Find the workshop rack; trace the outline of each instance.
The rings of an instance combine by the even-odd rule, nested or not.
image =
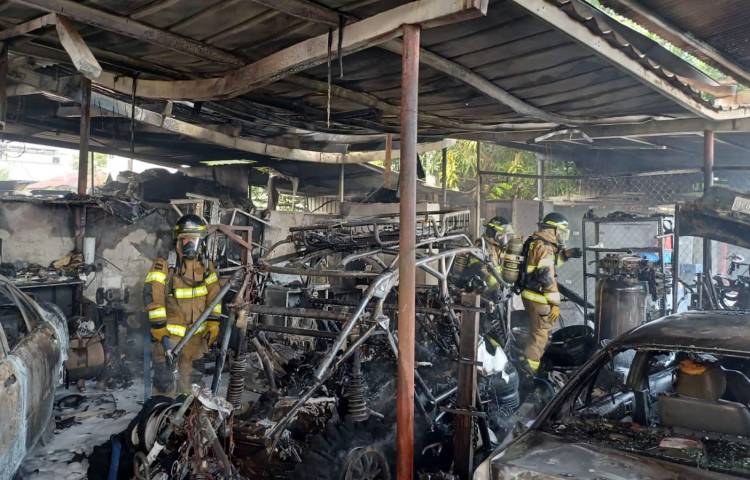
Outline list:
[[[667,238],[671,237],[672,233],[665,233],[664,224],[665,219],[669,219],[671,215],[664,214],[640,215],[628,214],[603,217],[595,216],[591,210],[583,216],[581,232],[582,244],[584,319],[588,318],[589,293],[588,284],[588,279],[598,280],[599,262],[602,254],[619,253],[627,253],[636,255],[644,253],[655,253],[658,257],[659,269],[663,279],[664,285],[658,299],[659,310],[660,316],[665,316],[667,312],[667,296],[671,291],[671,262],[665,262],[665,252],[669,251],[665,245]],[[655,225],[655,234],[656,246],[634,246],[614,247],[600,246],[602,225]],[[594,231],[594,243],[590,247],[587,243],[587,224],[592,224]],[[590,263],[594,264],[593,272],[589,272],[589,253],[593,253],[595,259]]]
[[[325,248],[345,248],[377,246],[385,247],[398,245],[400,229],[399,214],[383,214],[344,222],[324,223],[301,227],[290,227],[291,238],[297,248],[303,248],[313,250]],[[416,212],[416,235],[417,241],[424,241],[433,238],[443,238],[450,235],[470,234],[471,215],[469,210],[458,210],[454,211],[442,211]]]

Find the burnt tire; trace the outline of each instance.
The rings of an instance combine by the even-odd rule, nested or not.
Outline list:
[[[392,476],[395,453],[392,446],[395,440],[392,427],[387,426],[378,418],[371,418],[366,421],[355,423],[348,421],[335,423],[330,421],[323,433],[313,437],[308,448],[302,456],[302,462],[297,465],[292,478],[316,480],[390,480],[396,477]]]

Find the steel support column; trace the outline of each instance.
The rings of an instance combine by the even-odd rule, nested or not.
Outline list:
[[[714,158],[715,136],[713,130],[704,130],[704,164],[703,168],[704,180],[704,194],[708,192],[709,188],[713,185],[714,171]],[[703,271],[706,275],[710,274],[712,267],[712,243],[710,239],[704,237],[703,242]]]
[[[454,440],[454,459],[455,471],[460,480],[470,480],[473,471],[474,441],[473,414],[476,409],[476,396],[477,368],[476,361],[480,312],[467,312],[461,315],[458,373],[458,388],[456,398],[456,406],[457,414],[454,420],[455,427]],[[466,307],[481,308],[481,297],[475,294],[464,294],[461,304]]]
[[[345,192],[345,166],[343,163],[340,165],[339,182],[339,189],[338,193],[339,199],[340,204],[344,202]]]
[[[447,148],[443,148],[442,151],[441,179],[442,193],[442,203],[441,208],[445,210],[447,203]]]
[[[0,45],[0,129],[5,130],[5,126],[7,115],[7,85],[8,63],[8,43],[3,41]]]
[[[418,87],[420,40],[420,27],[416,25],[404,25],[403,30],[402,73],[401,92],[400,163],[399,183],[400,191],[399,283],[398,344],[397,434],[397,480],[411,480],[413,476],[414,450],[414,389],[415,343],[416,237],[417,137]]]
[[[81,77],[81,106],[80,129],[78,177],[78,186],[77,193],[80,195],[85,195],[87,190],[88,157],[89,147],[90,123],[91,87],[91,81],[85,77]]]
[[[538,212],[539,222],[541,222],[544,216],[544,180],[545,160],[541,155],[537,155],[536,159],[537,161],[537,196],[539,203],[539,208]]]
[[[481,151],[481,141],[476,141],[476,178],[475,203],[475,225],[474,238],[479,240],[482,230],[481,226],[482,222],[481,196],[482,182],[480,151]]]
[[[392,182],[392,145],[393,141],[391,132],[386,134],[385,150],[384,173],[384,188],[391,188]]]

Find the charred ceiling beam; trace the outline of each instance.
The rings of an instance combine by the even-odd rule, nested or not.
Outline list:
[[[136,106],[133,113],[131,103],[114,98],[94,91],[91,97],[91,103],[96,109],[129,118],[132,113],[136,121],[179,135],[183,135],[204,142],[253,154],[307,162],[340,164],[345,163],[364,163],[384,158],[384,151],[351,152],[347,153],[331,153],[284,147],[242,137],[229,135],[203,126],[197,125]],[[75,80],[70,78],[54,79],[24,68],[13,69],[9,76],[15,81],[31,85],[45,92],[74,101],[80,101],[81,93]],[[432,144],[423,144],[422,151],[428,151],[444,148],[443,141]],[[399,156],[396,151],[393,156]]]
[[[610,43],[606,37],[595,34],[586,25],[572,17],[557,6],[570,3],[562,0],[510,0],[533,15],[548,23],[580,44],[584,47],[588,48],[618,68],[630,74],[646,85],[669,98],[686,109],[703,118],[715,121],[736,119],[750,116],[750,111],[746,108],[739,108],[731,110],[716,110],[711,108],[698,98],[679,88],[668,80],[668,77],[660,73],[660,69],[649,62],[640,62],[633,58],[626,52],[627,48],[620,48]]]
[[[605,4],[622,14],[626,16],[631,12],[637,16],[636,21],[653,32],[658,34],[678,46],[692,50],[709,63],[747,85],[750,85],[750,72],[704,41],[696,37],[691,33],[682,29],[645,7],[638,0],[605,0]]]
[[[301,42],[276,52],[262,59],[218,77],[192,80],[138,80],[138,96],[142,98],[200,100],[216,100],[238,96],[293,74],[325,63],[328,57],[328,33]],[[420,24],[424,27],[436,26],[485,14],[488,0],[422,0],[417,2],[411,2],[386,11],[347,26],[341,46],[342,54],[347,55],[376,45],[400,35],[402,24]],[[115,91],[127,93],[132,91],[133,78],[106,73],[98,80],[100,84]],[[49,0],[33,0],[44,3]]]
[[[237,66],[245,64],[243,59],[218,48],[212,47],[197,41],[138,22],[132,19],[105,12],[71,0],[12,0],[19,3],[45,11],[60,14],[79,22],[128,37],[158,44],[166,48],[182,53],[186,53],[203,60]]]
[[[234,97],[298,72],[324,63],[328,57],[328,34],[323,34],[283,49],[264,58],[221,76],[212,78],[187,80],[139,80],[137,86],[138,96],[142,98],[167,99],[183,99],[195,101],[213,100]],[[341,50],[344,55],[368,48],[400,35],[402,24],[420,24],[424,27],[436,26],[482,15],[486,12],[487,0],[422,0],[402,5],[352,24],[345,28]],[[64,13],[75,20],[180,51],[204,53],[207,49],[220,56],[208,56],[211,61],[223,61],[227,53],[213,47],[121,17],[97,10],[69,0],[13,0],[21,3],[59,13]],[[97,83],[121,93],[131,94],[134,79],[104,72]]]
[[[55,25],[56,21],[56,16],[53,12],[49,14],[46,14],[28,21],[0,31],[0,41],[25,35],[45,27]]]
[[[73,26],[69,20],[61,16],[56,16],[56,29],[61,43],[77,70],[87,78],[95,81],[102,74],[102,68],[78,32]]]
[[[253,2],[283,13],[287,15],[318,23],[322,23],[335,28],[339,26],[340,15],[336,11],[313,2],[305,0],[251,0]]]

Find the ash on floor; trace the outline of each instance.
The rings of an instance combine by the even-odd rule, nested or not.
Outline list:
[[[144,387],[142,381],[136,381],[127,388],[118,390],[96,390],[94,381],[87,384],[86,392],[80,394],[74,389],[61,389],[56,392],[55,412],[56,428],[48,442],[40,441],[32,452],[26,458],[19,473],[20,478],[27,480],[63,479],[68,480],[85,479],[88,466],[88,458],[94,447],[107,441],[111,435],[121,432],[141,409],[143,404]]]

